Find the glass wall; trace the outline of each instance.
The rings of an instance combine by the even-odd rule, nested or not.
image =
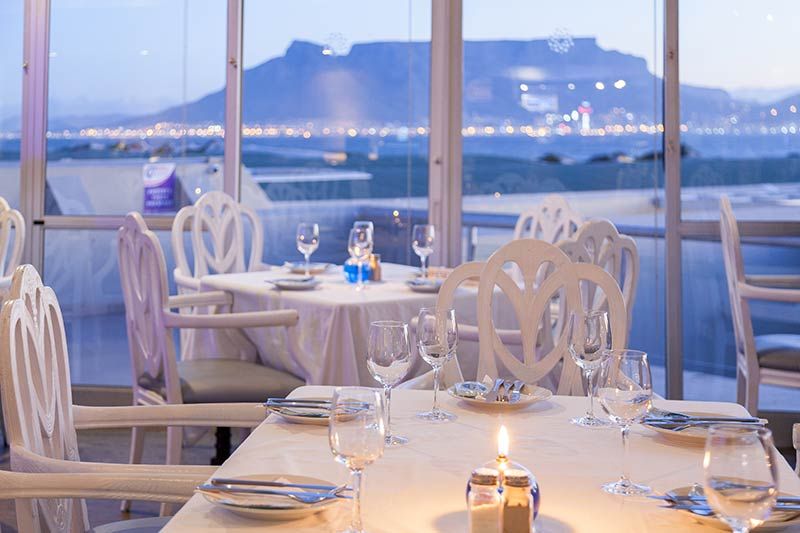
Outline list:
[[[560,194],[583,219],[601,217],[610,219],[621,232],[634,236],[642,263],[631,331],[630,346],[648,351],[655,365],[664,365],[663,239],[652,237],[663,233],[662,82],[663,3],[659,1],[618,0],[600,3],[584,0],[570,0],[558,3],[514,0],[491,3],[480,0],[463,0],[464,63],[463,106],[463,227],[465,259],[483,259],[511,238],[519,214],[538,206],[548,194]],[[657,369],[657,389],[664,391],[663,369]]]
[[[0,3],[0,48],[3,52],[0,56],[0,195],[8,201],[14,208],[19,208],[21,107],[22,89],[23,33],[23,0],[10,0]]]
[[[226,51],[226,0],[111,2],[100,0],[53,0],[51,6],[48,116],[48,149],[46,215],[119,215],[134,210],[155,214],[170,214],[208,190],[222,188],[222,169]]]
[[[429,120],[431,0],[400,0],[391,2],[306,0],[284,3],[245,1],[241,199],[256,209],[264,221],[267,246],[264,261],[277,264],[301,258],[295,247],[295,228],[300,221],[320,223],[320,247],[312,259],[340,263],[347,259],[346,238],[354,220],[372,220],[375,225],[375,250],[386,261],[406,263],[410,260],[409,225],[427,218],[428,144]]]
[[[713,0],[705,2],[682,2],[680,8],[681,139],[682,143],[681,176],[682,219],[687,220],[719,220],[719,196],[728,195],[739,221],[774,221],[777,229],[781,221],[800,220],[800,118],[800,75],[794,67],[798,46],[795,36],[800,19],[795,2],[780,0],[758,2]],[[734,336],[720,243],[683,238],[684,393],[687,398],[736,401]],[[800,242],[795,238],[752,238],[743,233],[745,269],[748,274],[797,274],[800,263]],[[755,334],[798,332],[797,305],[757,302],[750,305]],[[797,389],[761,387],[760,409],[784,409],[800,400]]]

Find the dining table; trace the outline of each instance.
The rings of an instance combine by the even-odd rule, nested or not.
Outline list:
[[[662,507],[663,502],[643,496],[618,496],[605,493],[600,486],[618,478],[622,470],[623,453],[619,428],[591,429],[570,424],[570,419],[583,413],[588,405],[585,397],[553,396],[546,400],[516,409],[500,409],[490,406],[475,407],[444,393],[440,405],[458,417],[451,423],[433,423],[415,418],[415,413],[431,408],[432,391],[396,390],[392,398],[392,431],[410,439],[406,446],[386,448],[381,458],[366,468],[362,511],[366,530],[375,533],[467,532],[468,516],[465,493],[470,471],[496,458],[498,430],[504,424],[510,436],[509,459],[531,470],[540,488],[541,504],[535,523],[537,533],[586,532],[706,532],[718,530],[700,523],[687,513]],[[304,475],[336,484],[348,482],[348,471],[331,456],[326,426],[290,423],[270,413],[214,475],[227,478],[260,475]],[[631,430],[628,470],[633,481],[649,485],[656,494],[703,481],[703,444],[676,441],[639,425]],[[348,526],[350,500],[343,499],[323,512],[293,521],[266,521],[242,517],[211,503],[196,493],[167,524],[165,532],[336,532]],[[743,407],[732,403],[657,400],[655,406],[667,410],[738,416],[748,415]],[[800,495],[800,481],[784,458],[778,455],[779,487],[786,493]],[[303,386],[292,392],[292,398],[315,398],[331,396],[332,386]],[[785,531],[800,531],[798,526],[788,526]]]
[[[295,309],[299,316],[298,325],[288,328],[247,328],[243,330],[198,330],[190,358],[233,357],[252,360],[292,373],[305,380],[307,384],[358,385],[376,385],[366,365],[368,329],[371,322],[381,320],[395,320],[410,322],[419,312],[420,308],[434,306],[438,295],[413,291],[406,282],[419,274],[419,268],[384,262],[382,280],[367,283],[364,290],[357,292],[355,284],[345,280],[341,267],[334,266],[314,277],[321,283],[312,290],[280,290],[271,282],[284,278],[298,278],[303,276],[290,274],[284,266],[273,266],[267,270],[236,273],[207,275],[201,278],[201,291],[225,291],[233,295],[232,312],[241,312]],[[457,291],[455,298],[459,322],[477,324],[477,286]],[[477,345],[464,344],[459,351],[459,360],[468,367],[477,367]],[[417,362],[408,378],[431,369]]]

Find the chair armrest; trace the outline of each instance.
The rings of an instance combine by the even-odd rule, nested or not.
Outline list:
[[[287,327],[296,325],[299,320],[299,316],[297,310],[283,310],[216,314],[206,315],[182,315],[166,310],[163,315],[166,327],[187,329],[198,328],[237,328],[282,326]]]
[[[178,269],[174,269],[173,274],[174,280],[177,286],[190,289],[196,290],[200,290],[201,283],[200,279],[192,276],[188,276],[179,272]]]
[[[791,289],[800,289],[800,275],[750,275],[745,277],[746,281],[748,284],[760,287],[767,287]]]
[[[759,287],[742,282],[738,282],[738,286],[740,294],[743,298],[760,300],[795,303],[800,303],[800,290],[773,288]]]
[[[167,306],[171,309],[185,307],[190,307],[212,305],[231,305],[234,299],[230,293],[223,291],[208,291],[174,295],[168,297]]]
[[[196,479],[179,475],[159,474],[96,473],[84,474],[66,473],[54,474],[15,472],[3,471],[0,476],[0,499],[25,498],[84,498],[150,501],[173,503],[181,503],[189,499],[198,483]]]
[[[75,429],[184,426],[227,427],[240,427],[253,428],[263,422],[267,414],[265,407],[260,404],[228,403],[217,404],[177,404],[145,406],[95,407],[72,405]]]

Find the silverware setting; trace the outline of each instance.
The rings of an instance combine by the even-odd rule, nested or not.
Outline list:
[[[759,422],[766,425],[769,422],[765,419],[754,417],[735,417],[720,415],[717,416],[713,415],[691,415],[683,413],[667,411],[653,406],[650,406],[646,420],[659,420],[679,422],[698,420],[708,421],[729,422]]]
[[[707,498],[704,496],[680,495],[668,493],[664,495],[650,495],[649,498],[682,504],[686,502],[701,504],[707,503]],[[800,497],[792,496],[779,496],[777,499],[777,505],[786,504],[795,504],[800,505]]]
[[[206,483],[198,486],[198,490],[209,492],[214,492],[228,494],[239,494],[262,495],[284,496],[298,502],[308,504],[313,504],[332,499],[351,499],[352,496],[341,494],[341,492],[345,490],[346,486],[336,487],[333,490],[320,492],[314,491],[297,491],[262,488],[248,488],[234,485]]]
[[[764,427],[764,422],[758,420],[756,421],[714,420],[699,419],[695,420],[688,420],[680,422],[676,421],[675,422],[669,421],[649,419],[645,419],[643,424],[651,426],[677,432],[692,428],[703,427],[707,427],[722,423],[740,426],[751,427]]]
[[[715,514],[712,508],[708,504],[692,503],[677,503],[675,504],[670,504],[661,506],[659,507],[671,509],[691,511],[691,512],[705,516],[711,516]],[[796,504],[780,504],[773,507],[773,511],[800,511],[800,505]]]
[[[485,401],[490,403],[495,402],[514,403],[519,401],[522,388],[526,385],[524,382],[520,380],[510,381],[512,380],[496,379],[492,388],[485,396]]]
[[[286,487],[308,489],[320,491],[335,491],[339,492],[345,490],[353,490],[346,485],[328,485],[310,484],[263,480],[251,479],[221,478],[211,478],[210,483],[216,485],[231,485],[254,486],[277,487]]]

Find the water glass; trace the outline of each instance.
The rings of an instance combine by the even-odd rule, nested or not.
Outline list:
[[[422,277],[427,277],[427,257],[433,253],[435,240],[435,230],[434,225],[428,224],[423,225],[414,225],[412,231],[412,248],[415,254],[419,256],[421,261]]]
[[[777,464],[771,432],[765,428],[719,425],[710,427],[707,437],[703,464],[704,468],[704,492],[710,506],[720,518],[724,522],[736,533],[746,533],[752,528],[759,526],[770,516],[778,495]]]
[[[586,384],[587,395],[589,399],[589,408],[584,416],[573,418],[570,423],[585,427],[606,427],[610,424],[606,420],[596,417],[594,413],[594,395],[595,373],[601,367],[603,360],[607,357],[606,350],[610,348],[611,340],[607,311],[585,310],[582,317],[574,312],[571,317],[568,351],[576,365],[582,369]]]
[[[355,221],[353,225],[353,229],[369,229],[373,234],[374,236],[374,225],[372,221],[360,220],[356,221]]]
[[[383,455],[385,433],[383,405],[381,395],[373,389],[357,387],[336,388],[333,396],[328,431],[330,448],[336,460],[346,466],[351,471],[351,485],[353,492],[352,514],[350,527],[346,531],[350,533],[359,533],[363,531],[361,516],[361,498],[363,486],[363,470]]]
[[[454,420],[456,416],[438,408],[438,397],[441,369],[447,361],[453,358],[456,352],[458,337],[458,332],[455,311],[451,309],[423,308],[419,311],[417,326],[417,344],[420,355],[426,363],[432,366],[434,373],[434,386],[433,407],[431,411],[416,414],[418,418],[438,422],[445,422]]]
[[[368,354],[367,365],[372,377],[383,386],[385,402],[386,422],[386,431],[385,442],[387,446],[396,446],[408,443],[408,438],[391,434],[391,389],[401,382],[410,369],[412,362],[408,336],[408,327],[406,323],[398,321],[377,321],[370,324],[368,343]]]
[[[315,223],[300,223],[297,228],[296,239],[297,248],[300,253],[304,255],[305,261],[305,275],[309,277],[310,271],[310,257],[317,249],[319,245],[319,226]]]
[[[651,374],[646,352],[624,349],[622,350],[606,350],[607,358],[602,364],[597,386],[597,395],[604,410],[615,424],[620,425],[623,444],[623,473],[618,481],[606,484],[602,488],[608,493],[622,495],[641,495],[650,493],[651,489],[644,485],[633,483],[627,474],[628,454],[628,437],[630,426],[635,423],[640,423],[646,415],[652,399],[652,385]]]
[[[348,250],[350,255],[357,263],[357,283],[356,290],[361,291],[364,287],[362,272],[364,262],[369,258],[373,248],[373,238],[372,231],[368,228],[353,228],[350,232],[348,240]]]

